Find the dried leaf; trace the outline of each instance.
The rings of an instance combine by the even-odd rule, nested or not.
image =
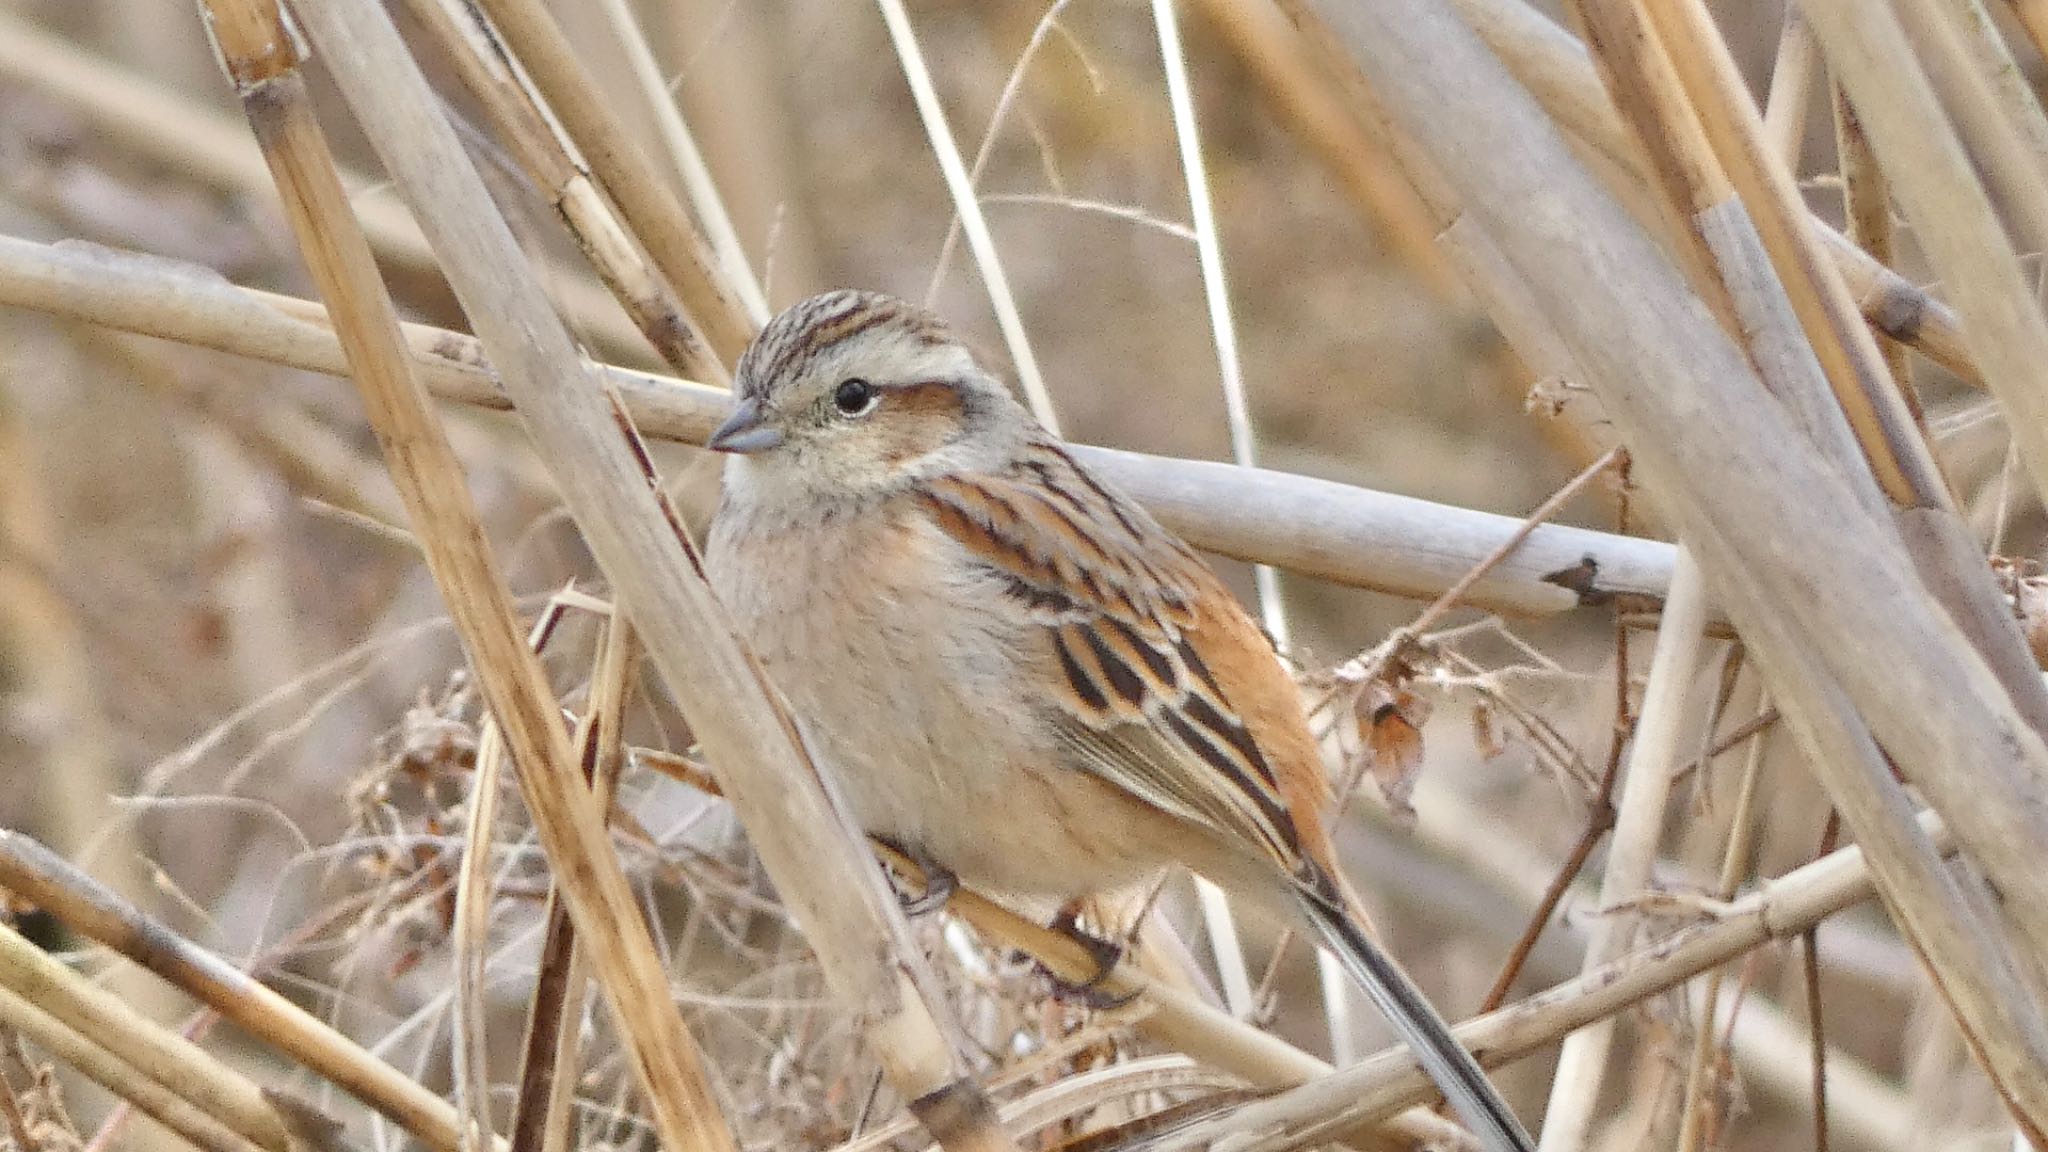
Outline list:
[[[1498,712],[1492,700],[1482,697],[1472,708],[1472,728],[1475,745],[1483,760],[1491,761],[1501,755],[1507,747],[1508,731],[1501,723]]]
[[[1377,680],[1367,684],[1354,705],[1359,734],[1363,744],[1367,771],[1390,807],[1398,816],[1413,817],[1410,797],[1423,763],[1422,724],[1427,720],[1429,709],[1427,701],[1396,685]]]
[[[2048,667],[2048,580],[2031,569],[2033,565],[1994,557],[1992,566],[2004,585],[2025,639],[2036,662]]]

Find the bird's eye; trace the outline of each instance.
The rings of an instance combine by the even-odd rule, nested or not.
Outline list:
[[[867,381],[857,378],[850,378],[840,383],[834,393],[833,404],[841,414],[848,417],[863,416],[873,409],[879,398],[874,387]]]

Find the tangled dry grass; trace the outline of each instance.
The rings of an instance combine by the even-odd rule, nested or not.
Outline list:
[[[1520,0],[1184,3],[1178,43],[1140,3],[665,3],[409,0],[389,13],[438,97],[414,101],[341,35],[384,19],[363,0],[304,0],[306,74],[253,1],[202,4],[234,80],[223,84],[199,12],[136,0],[0,10],[0,520],[10,764],[0,865],[12,929],[0,935],[0,1108],[20,1148],[562,1147],[1001,1147],[987,1102],[1018,1147],[1459,1146],[1380,1026],[1301,946],[1178,879],[1095,908],[1097,929],[1132,941],[1109,1007],[1048,995],[1074,948],[972,893],[904,927],[824,823],[779,827],[767,796],[795,751],[732,742],[764,698],[712,692],[722,655],[677,612],[622,628],[612,603],[654,604],[645,577],[683,554],[632,553],[583,499],[572,406],[538,429],[539,380],[584,378],[573,356],[521,369],[495,329],[541,289],[646,437],[681,521],[701,525],[717,473],[698,450],[734,354],[767,308],[842,283],[929,299],[1006,366],[1072,440],[1152,454],[1100,460],[1225,568],[1294,661],[1347,804],[1339,841],[1392,949],[1477,1044],[1548,1148],[2007,1148],[2043,1122],[2041,924],[2015,877],[2040,858],[2036,694],[2009,659],[2043,644],[2038,262],[2048,238],[2048,125],[2035,94],[2048,7],[1891,0],[1908,54],[1884,63],[1813,0],[1811,28],[1771,3],[1575,0],[1592,53]],[[1471,143],[1533,98],[1572,149],[1490,157],[1564,189],[1587,172],[1634,215],[1588,216],[1585,261],[1534,261],[1543,206],[1504,212]],[[1373,56],[1396,19],[1414,37],[1454,7],[1523,88],[1460,71],[1418,120],[1419,78]],[[1749,341],[1719,383],[1762,382],[1785,402],[1714,391],[1686,435],[1655,406],[1719,360],[1627,358],[1629,330],[1706,340],[1716,320]],[[1604,306],[1594,242],[1650,231],[1705,305],[1660,309],[1659,284]],[[451,160],[421,124],[445,114],[491,197],[439,203],[421,191]],[[506,217],[532,268],[507,273],[435,214]],[[448,440],[447,460],[386,466],[375,431]],[[1852,508],[1825,538],[1777,535],[1782,509]],[[364,234],[415,356],[381,340]],[[1890,622],[1929,622],[1925,659],[1878,661]],[[1772,498],[1723,509],[1746,447]],[[1171,459],[1250,460],[1255,444],[1264,479]],[[1946,116],[1912,120],[1923,70]],[[413,375],[445,403],[408,406]]]

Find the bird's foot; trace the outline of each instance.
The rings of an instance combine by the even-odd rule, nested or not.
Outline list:
[[[874,837],[877,841],[909,860],[923,873],[924,883],[922,892],[914,893],[907,891],[899,878],[896,888],[899,902],[905,915],[914,919],[942,909],[958,888],[958,879],[954,872],[939,864],[925,853],[888,838]],[[898,874],[891,870],[892,878]]]
[[[1063,978],[1041,962],[1036,965],[1049,984],[1056,999],[1074,1002],[1095,1010],[1104,1011],[1122,1007],[1136,999],[1137,993],[1112,994],[1103,986],[1125,955],[1125,948],[1118,943],[1095,935],[1080,926],[1077,904],[1069,904],[1061,909],[1049,925],[1052,930],[1068,937],[1089,952],[1095,971],[1078,982]]]

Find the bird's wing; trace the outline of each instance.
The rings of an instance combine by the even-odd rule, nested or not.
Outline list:
[[[1058,446],[1045,441],[1005,473],[951,476],[932,482],[921,495],[936,526],[1000,578],[1007,594],[1042,627],[1056,668],[1056,724],[1079,765],[1152,805],[1262,848],[1291,874],[1304,870],[1303,834],[1296,817],[1314,818],[1325,779],[1302,720],[1298,695],[1268,642],[1211,570],[1148,514],[1095,479]]]
[[[1366,934],[1337,879],[1319,816],[1328,788],[1293,685],[1261,633],[1205,564],[1143,511],[1098,482],[1056,445],[1044,441],[1007,474],[947,477],[930,485],[921,496],[938,527],[1000,578],[1005,592],[1041,626],[1058,667],[1057,723],[1077,763],[1117,787],[1168,812],[1263,849],[1293,881],[1292,894],[1304,914],[1385,1013],[1490,1152],[1528,1152],[1533,1146],[1510,1110],[1440,1016]]]

